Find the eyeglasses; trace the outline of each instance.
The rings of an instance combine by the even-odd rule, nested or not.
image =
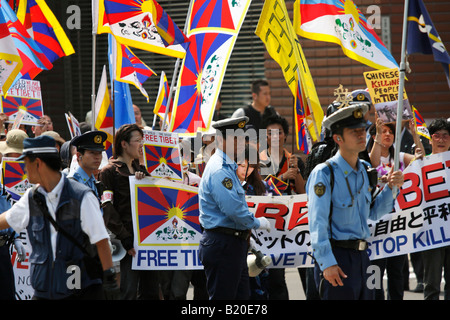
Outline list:
[[[450,137],[450,135],[447,133],[441,134],[437,133],[433,133],[435,134],[432,134],[433,139],[438,140],[442,139],[444,140],[448,140]]]

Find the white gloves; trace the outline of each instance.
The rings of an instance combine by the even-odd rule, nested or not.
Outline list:
[[[16,260],[19,262],[21,262],[25,261],[26,257],[26,251],[21,241],[17,237],[14,241],[14,246],[17,252],[17,256]]]
[[[268,230],[266,231],[270,232],[271,228],[270,222],[265,217],[261,217],[256,219],[260,222],[260,227],[258,229]]]

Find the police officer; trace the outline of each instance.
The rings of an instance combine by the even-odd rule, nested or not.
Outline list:
[[[77,148],[77,158],[79,166],[67,176],[72,177],[76,180],[88,186],[93,190],[97,197],[101,196],[104,190],[97,190],[99,184],[94,175],[97,171],[102,161],[102,152],[105,150],[104,143],[107,138],[107,133],[100,131],[89,131],[73,139],[71,144]]]
[[[27,191],[15,205],[0,216],[0,229],[11,227],[17,232],[27,229],[32,251],[29,259],[31,266],[30,278],[34,293],[33,299],[103,299],[105,292],[110,299],[118,297],[118,291],[109,244],[109,236],[104,224],[97,199],[90,189],[60,173],[61,161],[53,137],[42,135],[38,137],[25,139],[23,153],[19,159],[23,158],[29,182],[36,185]]]
[[[403,175],[401,171],[389,172],[388,187],[384,188],[375,199],[372,205],[372,189],[376,182],[370,182],[367,170],[369,164],[357,156],[365,147],[366,138],[365,131],[366,123],[364,116],[368,109],[367,104],[355,104],[338,110],[324,120],[323,126],[331,131],[332,138],[339,147],[338,152],[326,163],[319,164],[311,173],[307,183],[309,225],[313,252],[316,263],[315,268],[316,283],[323,299],[374,299],[374,291],[369,289],[366,284],[369,275],[367,267],[371,264],[367,253],[367,239],[370,235],[367,219],[376,220],[393,209],[394,201],[392,190],[394,186],[400,187],[403,183]]]
[[[236,300],[249,298],[249,285],[247,261],[247,255],[249,244],[250,229],[263,229],[270,230],[270,224],[266,218],[255,218],[253,214],[249,212],[245,197],[245,192],[236,173],[237,166],[236,161],[238,152],[245,150],[238,148],[238,139],[235,130],[244,128],[248,118],[244,115],[243,117],[221,120],[215,123],[213,127],[218,131],[216,139],[217,147],[215,152],[206,165],[199,188],[199,196],[200,222],[204,230],[199,248],[199,255],[203,265],[207,279],[207,288],[210,299],[225,299]],[[244,144],[245,138],[239,139]]]

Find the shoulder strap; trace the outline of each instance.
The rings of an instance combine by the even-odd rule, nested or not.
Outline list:
[[[328,167],[330,171],[330,179],[331,193],[333,192],[334,184],[334,172],[331,164],[327,161],[325,161],[325,163]],[[330,205],[329,218],[330,234],[331,239],[332,237],[332,215],[333,211],[332,196],[330,199]]]
[[[83,253],[88,255],[88,253],[86,249],[70,234],[67,231],[60,227],[50,214],[48,211],[48,208],[46,204],[44,196],[38,192],[37,191],[36,193],[38,185],[34,186],[33,187],[31,191],[32,197],[36,203],[43,213],[44,217],[49,220],[49,221],[53,226],[57,232],[61,233],[63,235],[80,249]]]
[[[334,173],[333,169],[331,165],[328,161],[325,161],[325,163],[328,167],[330,171],[330,179],[331,191],[333,191],[334,185]]]

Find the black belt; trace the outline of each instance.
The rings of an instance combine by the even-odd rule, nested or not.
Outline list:
[[[338,240],[330,239],[330,242],[332,246],[356,250],[359,251],[363,251],[367,250],[368,246],[368,245],[367,241],[363,240]]]
[[[209,231],[221,233],[234,236],[244,240],[248,240],[249,236],[250,238],[250,234],[249,230],[237,230],[229,228],[221,227],[216,227],[218,228],[208,229],[206,230]]]

